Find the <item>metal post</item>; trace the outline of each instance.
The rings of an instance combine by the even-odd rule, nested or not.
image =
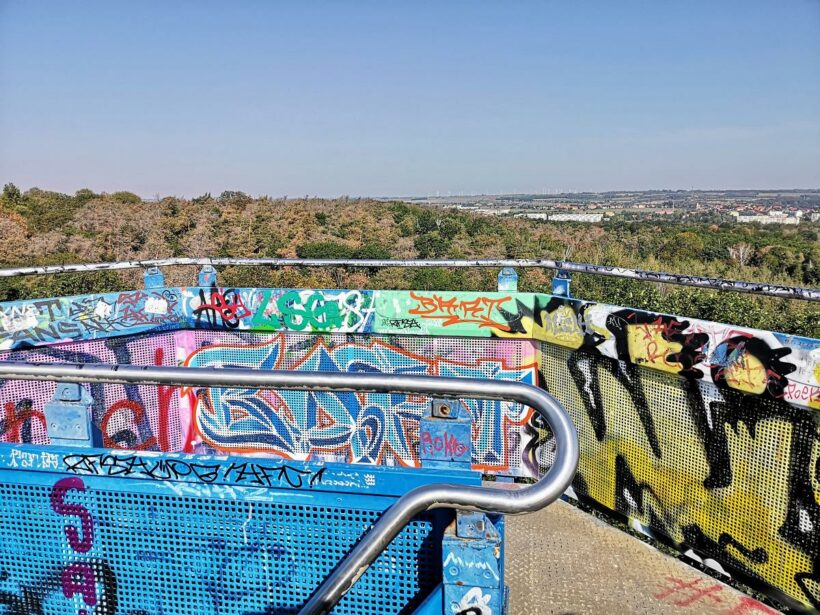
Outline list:
[[[144,271],[144,285],[145,289],[163,288],[165,285],[165,281],[164,276],[158,266],[152,266]]]
[[[518,288],[518,275],[515,269],[511,267],[503,267],[498,275],[498,292],[517,292]]]
[[[557,271],[552,280],[552,294],[555,295],[570,298],[571,296],[570,290],[571,276],[566,270],[561,269]]]
[[[502,613],[505,595],[501,557],[502,537],[485,513],[479,512],[457,511],[456,520],[446,528],[442,541],[442,566],[443,612],[454,614],[462,611],[461,605],[470,604],[477,600],[494,613]],[[419,458],[423,467],[471,469],[472,459],[471,417],[468,409],[457,400],[433,399],[427,415],[422,418],[419,430]]]
[[[215,268],[211,265],[204,265],[198,273],[198,286],[208,288],[217,286],[217,273]]]
[[[421,418],[419,430],[419,458],[423,467],[433,467],[470,469],[472,460],[471,418],[467,409],[457,400],[435,399],[431,401],[429,414]]]
[[[59,383],[56,388],[53,398],[44,405],[44,414],[46,421],[46,428],[52,445],[74,446],[85,447],[100,446],[99,438],[94,437],[95,430],[92,419],[92,411],[93,399],[86,389],[82,385],[74,383]]]
[[[454,615],[472,606],[483,607],[478,612],[504,613],[506,588],[504,581],[501,552],[502,548],[502,535],[486,515],[482,513],[457,511],[457,520],[445,532],[442,542],[444,600],[444,612]]]

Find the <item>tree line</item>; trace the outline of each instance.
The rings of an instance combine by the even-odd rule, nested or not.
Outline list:
[[[461,211],[346,197],[338,199],[252,197],[236,190],[189,199],[167,197],[148,202],[127,191],[103,194],[84,188],[71,195],[33,188],[24,192],[7,183],[0,197],[0,265],[5,267],[187,256],[285,257],[351,259],[479,258],[548,258],[733,279],[815,287],[820,283],[820,225],[808,222],[794,227],[762,227],[754,225],[611,220],[596,224],[556,223],[513,218],[496,218]],[[571,284],[574,297],[820,338],[820,319],[817,304],[576,274]],[[220,283],[231,286],[377,288],[435,290],[493,290],[496,271],[452,269],[312,269],[297,267],[280,269],[227,267],[220,271]],[[141,286],[140,271],[126,271],[0,279],[0,300],[126,289]],[[547,291],[553,272],[542,270],[519,271],[521,291]],[[165,273],[169,285],[193,284],[192,268],[169,268]]]

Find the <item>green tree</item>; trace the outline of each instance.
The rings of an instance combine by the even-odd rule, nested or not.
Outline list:
[[[392,255],[388,247],[382,244],[372,242],[368,242],[355,250],[355,258],[361,259],[380,260],[390,259]]]
[[[350,259],[354,257],[354,250],[347,245],[338,242],[330,241],[320,241],[318,242],[312,242],[304,243],[297,247],[296,251],[299,258],[314,259]]]
[[[83,205],[88,202],[100,196],[89,189],[85,188],[79,190],[75,192],[74,198],[78,205]]]
[[[414,240],[414,245],[419,257],[424,259],[433,258],[438,258],[443,256],[447,253],[449,245],[448,241],[442,237],[438,231],[432,231],[417,236]]]
[[[663,259],[672,262],[684,260],[701,258],[705,245],[703,239],[696,233],[689,231],[683,231],[672,236],[662,243],[658,251],[658,256]]]
[[[10,208],[14,208],[19,202],[22,196],[20,189],[14,183],[8,183],[4,185],[2,199],[4,205]]]
[[[240,191],[230,191],[226,190],[221,193],[217,200],[219,203],[229,203],[235,205],[244,205],[252,201],[251,197],[245,193]]]
[[[776,274],[780,274],[795,275],[799,269],[802,259],[800,255],[791,249],[783,246],[775,246],[766,250],[761,260],[763,264]]]
[[[113,200],[120,203],[127,204],[138,204],[142,203],[142,199],[137,195],[131,192],[123,191],[119,191],[110,195]]]

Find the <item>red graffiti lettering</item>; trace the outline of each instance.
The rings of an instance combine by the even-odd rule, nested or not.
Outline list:
[[[754,614],[777,615],[778,611],[769,607],[750,597],[744,596],[739,599],[738,604],[726,613],[726,615],[750,615]]]
[[[723,601],[717,594],[722,592],[723,586],[719,584],[714,584],[703,587],[699,584],[704,580],[698,578],[688,581],[673,577],[667,577],[667,581],[671,584],[663,591],[653,596],[660,601],[667,601],[676,606],[685,607],[690,606],[708,597],[712,602],[719,603]]]
[[[429,432],[425,431],[420,434],[420,450],[422,454],[430,455],[430,454],[443,452],[445,456],[450,457],[458,458],[463,456],[469,452],[469,447],[460,441],[454,436],[446,432],[441,436],[433,437]]]
[[[426,319],[444,319],[442,326],[471,323],[477,324],[481,327],[489,327],[509,332],[511,328],[507,322],[494,320],[494,312],[498,312],[501,305],[510,300],[510,296],[498,298],[479,297],[472,300],[460,300],[456,297],[445,298],[435,294],[429,297],[411,291],[410,296],[418,302],[416,306],[408,310],[408,314],[417,315]]]
[[[27,424],[30,427],[33,421],[36,420],[40,422],[44,430],[46,429],[46,422],[43,412],[33,409],[32,404],[30,400],[23,400],[16,404],[12,401],[6,402],[4,406],[5,414],[5,430],[0,430],[0,436],[4,442],[19,443],[24,442],[23,431]]]
[[[137,441],[136,431],[129,431],[134,442],[128,442],[125,446],[121,446],[118,440],[111,437],[108,430],[109,423],[118,412],[125,409],[131,413],[131,422],[135,427],[145,418],[145,411],[142,404],[134,400],[125,399],[117,401],[109,407],[102,419],[100,425],[103,436],[103,445],[108,448],[122,448],[140,450],[148,450],[156,444],[156,438],[152,436],[141,442]]]
[[[200,304],[193,310],[198,324],[202,323],[204,316],[208,326],[216,326],[220,324],[216,317],[221,318],[221,324],[229,328],[237,328],[241,319],[251,316],[251,312],[246,308],[238,291],[233,289],[222,291],[214,287],[210,291],[210,297],[206,298],[204,290],[200,290]]]
[[[177,388],[172,386],[157,386],[158,406],[158,432],[159,446],[161,451],[170,451],[170,445],[168,431],[171,401]],[[164,351],[162,347],[155,350],[154,363],[157,366],[162,366],[164,358]]]

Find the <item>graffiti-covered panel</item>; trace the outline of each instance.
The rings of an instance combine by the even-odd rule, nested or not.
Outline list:
[[[184,325],[183,321],[180,291],[175,289],[145,290],[5,303],[0,303],[0,350],[72,340],[106,338],[113,336]]]
[[[820,341],[699,320],[537,294],[531,331],[534,339],[570,349],[581,349],[643,368],[682,376],[689,379],[713,383],[720,388],[820,410]]]
[[[440,335],[502,336],[509,335],[525,336],[526,331],[521,320],[532,315],[533,295],[512,293],[490,293],[422,291],[396,292],[380,291],[376,297],[377,331],[384,333],[405,333],[414,331],[421,334]]]
[[[0,541],[0,614],[9,615],[38,614],[47,615],[255,615],[297,612],[320,581],[328,575],[393,498],[367,498],[367,493],[401,495],[399,478],[376,470],[361,472],[345,466],[291,465],[275,460],[236,461],[133,453],[96,455],[62,449],[36,454],[24,448],[0,448],[0,510],[4,540]],[[440,528],[429,515],[412,520],[333,611],[342,615],[387,615],[414,609],[441,579]],[[342,506],[336,491],[343,487],[349,494]],[[328,525],[316,524],[319,517]]]
[[[366,332],[372,330],[372,317],[374,309],[372,291],[354,290],[337,291],[297,290],[267,290],[262,293],[261,302],[251,322],[253,328],[259,330],[321,332]]]
[[[819,450],[815,414],[780,401],[752,397],[734,389],[722,389],[709,382],[651,371],[582,350],[575,350],[544,344],[541,371],[543,384],[567,407],[578,429],[582,454],[573,490],[577,495],[638,521],[652,532],[669,537],[683,549],[717,562],[727,571],[747,575],[781,591],[800,603],[817,605],[815,582],[820,510],[815,473]]]
[[[350,462],[418,466],[418,423],[429,402],[424,396],[217,389],[194,390],[163,386],[88,384],[93,403],[91,413],[105,447],[157,451],[209,451],[271,453],[290,459],[320,458]],[[194,330],[58,344],[0,353],[0,359],[36,361],[152,365],[183,365],[191,367],[234,367],[312,371],[355,371],[501,379],[536,384],[538,356],[534,342],[526,340],[472,340],[419,337],[380,338],[372,336],[257,333]],[[533,459],[534,412],[520,404],[499,401],[463,400],[474,419],[474,466],[490,471],[535,477],[539,466]],[[48,444],[43,408],[55,392],[55,384],[12,380],[0,383],[0,442]]]
[[[728,325],[541,294],[508,292],[398,291],[229,288],[214,286],[176,289],[156,289],[6,303],[0,304],[0,349],[16,349],[68,341],[100,340],[143,332],[196,329],[232,331],[265,331],[299,333],[348,333],[380,335],[513,338],[534,340],[571,348],[582,348],[645,368],[711,381],[719,386],[820,410],[820,341]]]
[[[226,288],[156,289],[0,304],[0,359],[37,361],[352,372],[420,374],[512,380],[544,386],[566,405],[579,431],[582,451],[574,494],[632,519],[635,525],[668,538],[690,554],[794,604],[820,609],[819,463],[820,344],[818,340],[541,294],[397,291]],[[419,420],[429,400],[418,396],[108,385],[89,386],[93,422],[102,447],[140,451],[249,454],[293,461],[318,459],[417,467]],[[473,466],[492,473],[533,477],[549,468],[553,452],[550,431],[521,404],[462,400],[473,419]],[[0,381],[0,442],[49,445],[44,407],[54,394],[53,383]],[[74,570],[79,584],[89,570]],[[104,568],[90,568],[104,579]]]
[[[353,462],[383,463],[418,466],[418,424],[430,401],[425,397],[416,395],[286,391],[266,391],[210,388],[198,392],[195,415],[196,436],[209,446],[219,451],[270,452],[289,458],[302,459],[319,456]],[[341,337],[294,340],[292,336],[279,335],[266,339],[260,336],[228,343],[203,343],[184,361],[187,367],[237,367],[257,369],[290,369],[304,371],[386,373],[496,379],[535,384],[536,365],[530,344],[488,341],[475,347],[471,358],[435,347],[435,341],[412,338],[403,341],[374,339],[360,341]],[[522,431],[532,418],[532,410],[519,404],[499,401],[463,400],[473,418],[474,466],[500,471],[517,471],[522,464],[521,447]],[[433,346],[433,352],[420,353],[411,349],[421,341]],[[504,355],[503,347],[514,345],[512,362]],[[521,471],[532,473],[536,468],[525,468]]]

